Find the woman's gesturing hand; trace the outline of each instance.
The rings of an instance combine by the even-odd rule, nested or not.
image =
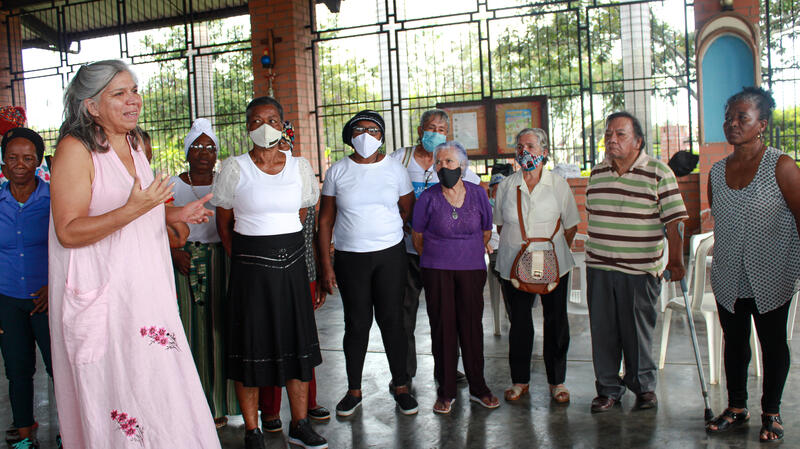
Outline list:
[[[179,221],[195,224],[208,222],[210,217],[214,215],[213,211],[206,208],[204,204],[210,200],[213,195],[214,194],[210,193],[199,199],[191,202],[180,208],[181,210],[178,216]]]
[[[135,176],[132,188],[126,206],[130,208],[135,212],[137,216],[143,215],[159,204],[163,203],[173,195],[172,190],[172,185],[169,181],[169,177],[165,174],[157,174],[156,178],[146,189],[142,189],[138,176]]]

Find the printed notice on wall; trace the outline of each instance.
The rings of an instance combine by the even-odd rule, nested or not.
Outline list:
[[[465,113],[457,113],[452,115],[453,134],[453,138],[464,146],[466,150],[475,150],[479,148],[477,112],[467,112]]]

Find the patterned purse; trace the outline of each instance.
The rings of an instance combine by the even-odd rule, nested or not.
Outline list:
[[[521,192],[517,189],[517,208],[523,244],[512,265],[510,276],[512,285],[516,288],[526,292],[538,294],[546,294],[551,292],[557,287],[560,280],[558,262],[555,251],[553,239],[561,226],[561,221],[559,217],[554,231],[550,238],[527,238],[521,206]]]

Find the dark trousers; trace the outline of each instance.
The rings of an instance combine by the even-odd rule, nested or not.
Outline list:
[[[13,426],[19,428],[34,425],[33,406],[34,398],[33,381],[36,365],[35,345],[39,346],[47,373],[52,377],[50,339],[47,313],[30,314],[34,307],[33,300],[29,298],[21,299],[0,295],[0,327],[4,333],[0,335],[0,348],[4,361],[6,374],[9,384],[9,394],[13,418]]]
[[[408,348],[407,359],[407,372],[410,379],[415,376],[417,367],[415,337],[415,331],[417,314],[419,307],[419,300],[423,285],[420,266],[420,256],[415,254],[407,254],[407,266],[406,281],[403,300],[403,318]]]
[[[380,329],[394,385],[399,386],[408,384],[409,379],[406,367],[407,343],[403,317],[402,297],[407,268],[405,247],[402,241],[396,245],[381,251],[362,253],[335,251],[334,260],[334,268],[342,300],[345,320],[345,331],[343,341],[349,389],[357,390],[361,389],[362,372],[374,313],[375,319]]]
[[[558,287],[548,294],[540,295],[543,313],[543,354],[548,382],[552,385],[564,384],[566,374],[567,356],[570,340],[569,325],[567,313],[567,297],[569,273],[561,278]],[[501,279],[501,285],[504,295],[504,301],[510,322],[509,341],[509,360],[512,383],[527,384],[530,380],[531,364],[534,336],[534,329],[531,311],[535,295],[516,289],[509,280]]]
[[[629,274],[617,271],[587,267],[587,297],[591,330],[593,362],[596,379],[597,395],[619,400],[624,394],[627,387],[637,395],[655,390],[656,384],[657,367],[652,353],[653,333],[658,313],[656,307],[660,290],[660,279],[648,274]],[[621,380],[618,373],[623,354],[625,362],[625,376]]]
[[[458,363],[458,348],[460,344],[465,373],[470,386],[470,393],[480,398],[491,394],[484,377],[483,336],[482,320],[483,312],[483,289],[487,274],[485,270],[443,270],[422,268],[421,272],[426,294],[426,303],[431,330],[432,350],[435,364],[434,375],[439,385],[437,392],[439,399],[452,400],[456,395],[456,371]]]
[[[754,299],[740,299],[734,303],[734,313],[729,312],[718,305],[719,319],[722,328],[724,341],[724,361],[727,384],[729,407],[736,408],[745,408],[748,399],[747,386],[748,367],[751,357],[750,337],[751,333],[751,316],[753,317],[763,356],[763,380],[761,405],[763,413],[779,413],[782,394],[790,367],[790,353],[787,341],[787,319],[791,301],[774,310],[762,314],[758,313]]]

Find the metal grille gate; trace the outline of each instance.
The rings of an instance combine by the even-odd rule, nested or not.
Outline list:
[[[9,25],[21,24],[21,34],[9,36],[9,43],[18,38],[23,49],[23,67],[11,65],[12,84],[24,83],[29,124],[45,137],[49,154],[53,150],[62,111],[61,94],[73,75],[83,64],[102,59],[119,58],[129,63],[137,74],[144,105],[139,125],[151,134],[153,146],[153,168],[174,174],[184,170],[183,138],[195,117],[207,117],[213,122],[220,142],[219,159],[244,151],[247,146],[243,110],[253,93],[250,42],[250,24],[246,2],[237,0],[164,2],[160,0],[86,0],[57,2],[38,8],[32,7],[8,16]],[[38,23],[48,24],[56,34],[44,41],[31,30]]]
[[[651,147],[655,154],[696,147],[694,128],[696,123],[695,72],[694,65],[693,8],[686,0],[638,1],[623,4],[604,1],[550,1],[533,3],[516,0],[464,0],[449,3],[420,0],[368,0],[343,2],[340,15],[332,15],[318,5],[312,26],[315,36],[313,50],[319,67],[317,115],[320,128],[320,147],[331,163],[346,154],[339,137],[342,124],[359,109],[370,108],[382,112],[387,122],[387,149],[416,144],[416,126],[422,112],[438,103],[535,95],[549,96],[550,139],[555,159],[590,169],[602,151],[603,119],[607,113],[625,107],[642,113]],[[485,173],[492,159],[471,162],[479,173]],[[674,128],[678,128],[679,142],[665,142],[669,138],[675,139]]]
[[[800,162],[800,98],[800,45],[798,41],[800,37],[800,3],[796,0],[764,0],[761,17],[762,63],[762,72],[763,86],[772,92],[777,104],[769,135],[770,144],[786,152],[796,160]]]

